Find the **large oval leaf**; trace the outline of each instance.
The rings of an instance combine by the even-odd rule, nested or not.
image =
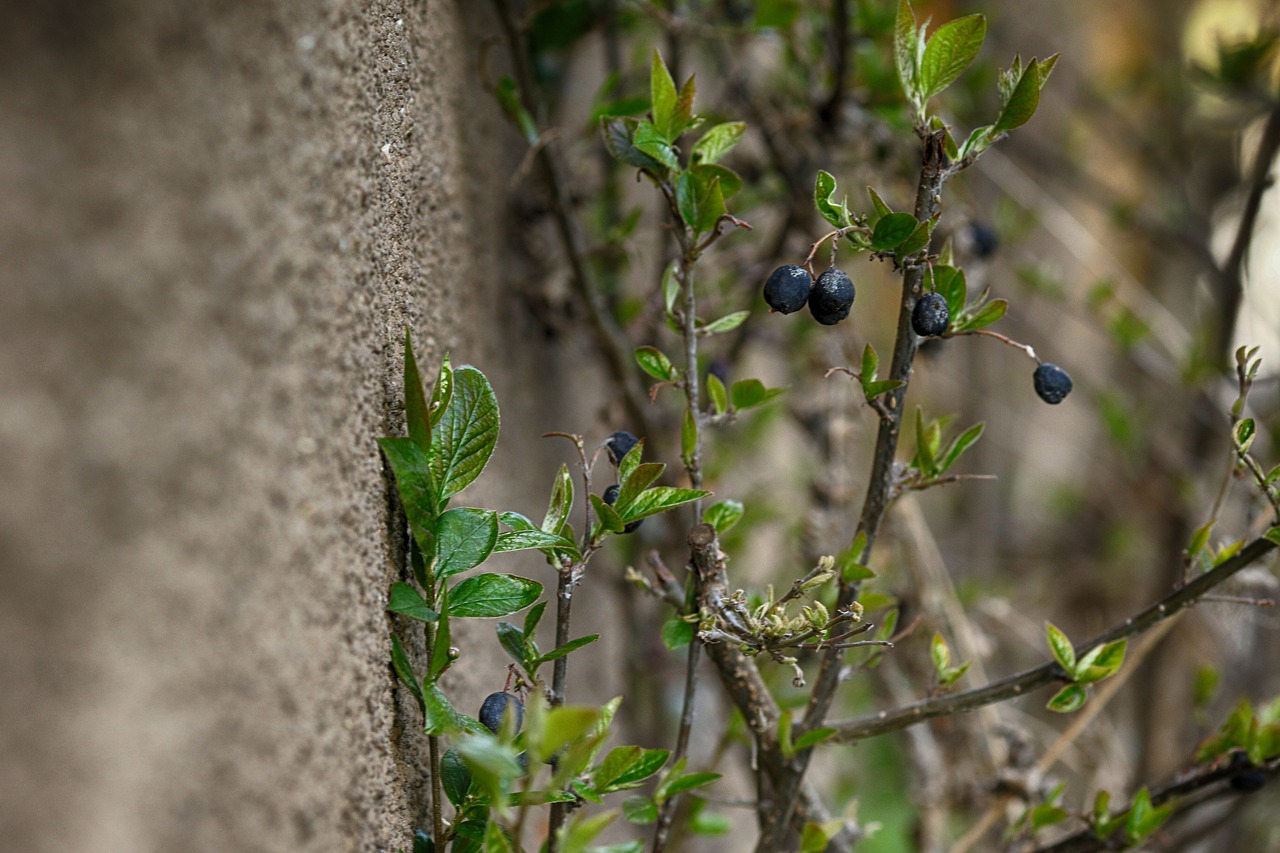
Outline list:
[[[511,575],[488,573],[464,579],[449,591],[450,615],[456,617],[496,617],[508,615],[524,608],[536,601],[542,592],[542,585],[535,581]]]
[[[458,508],[443,513],[438,520],[433,552],[435,559],[434,573],[437,578],[444,578],[475,567],[485,560],[495,548],[498,535],[497,515],[493,511],[474,508]]]
[[[499,412],[496,397],[486,377],[474,367],[464,365],[453,372],[453,390],[444,411],[432,432],[431,463],[433,477],[441,501],[465,488],[481,473],[492,455],[499,433]]]

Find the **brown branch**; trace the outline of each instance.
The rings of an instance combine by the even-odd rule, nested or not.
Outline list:
[[[1064,678],[1065,674],[1056,662],[1049,662],[1039,666],[1004,678],[980,688],[924,700],[892,711],[884,711],[853,720],[832,724],[837,731],[831,742],[850,742],[905,728],[926,720],[972,710],[1019,696]],[[1278,544],[1264,537],[1252,541],[1231,558],[1175,590],[1164,598],[1092,639],[1076,645],[1079,656],[1101,644],[1138,635],[1178,612],[1194,604],[1208,592],[1244,568],[1274,551]]]

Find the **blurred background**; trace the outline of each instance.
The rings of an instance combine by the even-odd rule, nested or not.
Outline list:
[[[699,114],[749,126],[725,164],[744,178],[728,209],[753,227],[722,238],[697,267],[707,316],[751,309],[738,331],[705,340],[706,370],[791,391],[709,436],[707,487],[747,508],[725,543],[736,585],[784,584],[849,544],[866,486],[876,417],[838,366],[856,367],[867,342],[889,360],[901,284],[887,264],[841,254],[859,292],[851,319],[834,328],[767,312],[759,288],[773,267],[802,261],[827,228],[812,204],[816,170],[830,171],[858,211],[870,184],[896,209],[910,209],[920,154],[893,73],[889,0],[619,0],[216,4],[114,0],[99,4],[10,2],[0,17],[0,685],[0,832],[17,850],[397,850],[426,815],[414,705],[392,688],[384,606],[400,553],[374,438],[401,430],[399,336],[409,323],[428,373],[447,352],[488,372],[505,414],[495,467],[466,501],[537,514],[565,450],[541,433],[637,431],[677,479],[680,407],[673,390],[636,405],[639,370],[620,376],[584,310],[564,234],[566,216],[581,237],[576,250],[626,345],[676,346],[663,320],[660,275],[675,251],[658,193],[604,153],[597,120],[647,110],[649,57],[659,49],[678,82],[696,73]],[[834,716],[844,719],[917,700],[934,688],[928,641],[938,631],[969,668],[960,690],[1046,661],[1045,620],[1084,640],[1158,599],[1212,558],[1186,549],[1204,524],[1213,550],[1266,530],[1272,510],[1234,465],[1230,437],[1237,346],[1258,345],[1262,366],[1245,410],[1260,427],[1251,452],[1267,471],[1280,460],[1280,202],[1269,188],[1280,137],[1275,5],[1261,0],[916,2],[917,20],[985,14],[988,39],[974,67],[933,105],[960,137],[995,115],[997,73],[1013,59],[1061,54],[1034,118],[946,185],[940,227],[970,285],[1011,303],[997,330],[1071,372],[1075,391],[1054,408],[1035,398],[1027,355],[985,337],[929,342],[920,352],[906,405],[986,431],[956,470],[976,478],[902,498],[891,511],[864,600],[872,620],[910,628],[893,652],[843,686]],[[1074,818],[1031,836],[1009,826],[1063,783],[1058,805],[1087,813],[1099,788],[1121,801],[1174,779],[1243,697],[1261,709],[1280,693],[1275,567],[1247,569],[1122,670],[1123,685],[1044,773],[1034,765],[1072,720],[1043,710],[1049,692],[822,753],[814,766],[832,808],[873,829],[859,851],[1040,850],[1083,826]],[[661,644],[666,611],[620,579],[653,548],[678,567],[688,518],[655,519],[592,562],[574,635],[605,628],[607,641],[574,654],[571,702],[625,695],[623,743],[667,744],[679,712],[684,655]],[[749,747],[708,673],[692,759],[731,771],[687,850],[740,848]],[[1275,781],[1249,797],[1223,796],[1168,824],[1150,850],[1280,850]],[[501,684],[503,654],[485,625],[449,684],[464,709]],[[531,115],[560,171],[559,197],[494,94],[507,74],[527,88]],[[783,702],[802,702],[785,669],[764,665]],[[510,556],[511,571],[547,571]]]

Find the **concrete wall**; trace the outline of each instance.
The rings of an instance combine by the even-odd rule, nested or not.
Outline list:
[[[29,851],[393,850],[405,845],[422,809],[416,786],[416,709],[394,698],[388,660],[386,590],[397,571],[388,525],[385,472],[373,439],[399,430],[402,324],[413,325],[425,370],[433,370],[445,349],[490,373],[507,423],[494,469],[472,501],[535,513],[559,455],[538,433],[574,424],[548,418],[547,365],[518,312],[494,313],[510,283],[479,271],[493,232],[477,244],[476,200],[507,191],[498,140],[512,138],[467,75],[475,62],[475,4],[381,0],[273,0],[269,2],[9,0],[0,13],[0,644],[0,832],[5,849]],[[501,662],[478,658],[450,675],[464,697],[501,686]]]

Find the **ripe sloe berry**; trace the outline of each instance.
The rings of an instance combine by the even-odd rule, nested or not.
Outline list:
[[[1058,404],[1069,394],[1073,386],[1072,380],[1065,370],[1053,363],[1043,363],[1037,367],[1033,375],[1033,382],[1036,393],[1041,399],[1050,404]]]
[[[834,325],[847,317],[855,298],[855,289],[851,279],[846,273],[838,269],[830,268],[823,273],[810,293],[808,302],[811,314],[820,323],[826,325]]]
[[[763,295],[766,302],[774,311],[785,314],[796,312],[804,306],[809,296],[812,285],[812,280],[808,272],[800,266],[789,264],[780,267],[773,271],[765,283]]]
[[[616,431],[605,440],[604,444],[610,459],[615,465],[619,465],[628,452],[635,447],[639,440],[634,434],[626,431]]]
[[[503,692],[494,692],[485,698],[479,711],[478,720],[495,735],[499,732],[508,708],[512,708],[515,722],[515,730],[519,731],[522,726],[524,710],[523,705],[517,697],[509,693]]]
[[[605,503],[610,506],[615,505],[620,493],[620,485],[614,484],[606,488],[602,496]],[[625,526],[623,533],[633,533],[643,523],[644,519],[640,519]]]
[[[916,334],[922,337],[933,337],[943,334],[946,330],[950,321],[949,309],[945,298],[936,292],[925,293],[917,302],[912,312],[912,327]]]
[[[1259,769],[1246,771],[1232,776],[1228,782],[1233,789],[1243,792],[1251,792],[1256,791],[1264,787],[1268,779],[1268,774],[1264,771]]]

